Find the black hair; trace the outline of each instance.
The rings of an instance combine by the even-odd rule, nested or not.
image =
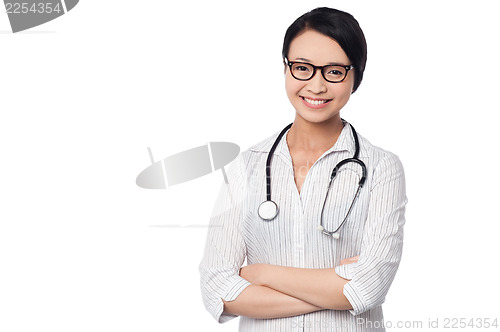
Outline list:
[[[362,80],[367,58],[367,47],[364,35],[357,21],[351,14],[335,9],[324,7],[319,7],[304,14],[297,19],[290,25],[285,34],[282,52],[283,60],[288,57],[290,45],[293,39],[306,30],[313,30],[325,35],[335,40],[343,50],[354,66],[355,76],[353,92],[357,90]]]

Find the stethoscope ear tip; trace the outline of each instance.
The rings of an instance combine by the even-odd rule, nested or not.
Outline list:
[[[330,232],[324,229],[325,228],[321,225],[318,225],[317,229],[323,233],[324,234],[330,236],[335,239],[339,239],[340,238],[340,234],[337,232]]]

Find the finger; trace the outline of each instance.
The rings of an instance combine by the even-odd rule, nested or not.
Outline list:
[[[359,255],[357,256],[352,257],[345,259],[341,260],[339,265],[341,265],[355,263],[358,261],[359,257]]]

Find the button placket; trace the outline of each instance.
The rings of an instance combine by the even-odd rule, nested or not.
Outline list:
[[[301,206],[300,205],[300,199],[297,203],[295,211],[295,215],[293,227],[293,246],[294,266],[297,267],[301,267],[301,260],[302,262],[301,255],[301,251],[303,250],[298,249],[301,244],[301,237],[302,225],[301,227],[302,219],[302,215],[303,215]]]
[[[297,266],[302,268],[306,267],[304,265],[304,260],[305,252],[304,248],[305,232],[305,219],[306,215],[302,210],[298,219],[297,218],[296,236],[295,249]]]

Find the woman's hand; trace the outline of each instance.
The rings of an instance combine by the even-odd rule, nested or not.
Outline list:
[[[261,279],[262,273],[264,273],[265,268],[267,264],[250,264],[240,269],[240,276],[254,285],[262,285]]]
[[[349,258],[341,260],[339,266],[341,265],[355,263],[357,262],[360,256],[358,256],[360,255]]]

